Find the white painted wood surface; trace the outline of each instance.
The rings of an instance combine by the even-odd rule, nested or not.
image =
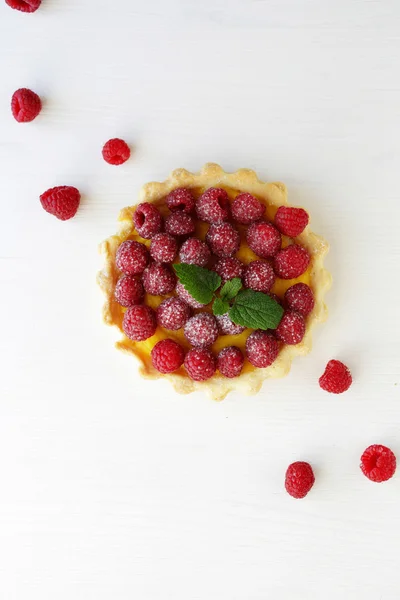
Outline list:
[[[185,0],[43,0],[42,9],[32,16],[15,12],[0,3],[0,187],[1,327],[0,346],[0,598],[6,600],[132,600],[399,600],[400,474],[386,484],[373,485],[359,473],[359,457],[366,446],[377,441],[391,446],[400,459],[399,354],[399,306],[400,10],[399,0]],[[334,287],[328,298],[331,319],[316,331],[313,354],[297,361],[287,379],[268,383],[256,398],[233,396],[218,405],[198,395],[179,398],[166,383],[141,382],[131,361],[113,350],[114,333],[100,324],[101,298],[95,285],[98,242],[115,231],[118,209],[134,201],[141,183],[165,177],[175,166],[196,169],[211,159],[230,169],[254,167],[262,177],[286,181],[291,201],[310,210],[314,230],[332,242],[328,264],[334,276]],[[75,221],[60,223],[42,211],[37,198],[42,191],[56,184],[78,185],[85,197]],[[283,490],[283,476],[289,461],[308,459],[316,469],[316,485],[305,501],[293,501]],[[331,397],[318,389],[317,379],[331,356],[347,361],[354,374],[354,386],[344,397]],[[9,102],[14,89],[29,86],[45,98],[44,112],[33,124],[19,125],[10,117]],[[131,162],[114,169],[101,160],[102,142],[118,134],[135,146]]]

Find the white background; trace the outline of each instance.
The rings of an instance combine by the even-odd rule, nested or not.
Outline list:
[[[383,485],[372,484],[359,472],[359,456],[370,443],[387,443],[400,458],[399,370],[400,80],[400,5],[398,0],[118,0],[43,0],[42,8],[32,15],[15,12],[0,2],[0,255],[1,259],[0,412],[0,600],[321,600],[399,600],[400,474]],[[291,203],[305,206],[311,212],[313,229],[332,243],[328,264],[335,281],[328,298],[331,319],[315,332],[313,354],[296,361],[287,379],[268,382],[256,398],[233,396],[217,404],[200,395],[176,396],[166,382],[140,381],[133,361],[112,348],[117,334],[101,324],[101,297],[95,284],[98,242],[114,232],[119,208],[134,203],[142,183],[163,178],[176,166],[197,170],[207,161],[219,162],[227,170],[252,166],[262,178],[286,182]],[[84,198],[76,219],[61,223],[42,210],[38,198],[48,187],[65,184],[78,186]],[[305,500],[295,501],[284,492],[283,481],[287,465],[294,460],[310,460],[316,472],[316,485]],[[355,381],[349,393],[335,398],[318,389],[318,378],[332,356],[348,362]],[[44,98],[44,111],[34,123],[22,125],[13,121],[9,106],[11,95],[18,87],[31,87]],[[134,146],[132,160],[116,169],[101,161],[102,143],[118,135]]]

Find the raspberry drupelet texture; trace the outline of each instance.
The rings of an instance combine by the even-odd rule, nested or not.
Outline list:
[[[169,193],[166,199],[166,203],[170,211],[183,211],[187,213],[193,213],[195,206],[195,200],[192,193],[189,189],[185,188],[177,188]]]
[[[389,480],[394,474],[396,470],[396,458],[393,452],[386,446],[374,444],[368,447],[361,456],[361,462],[360,467],[364,475],[373,482],[380,483]]]
[[[170,339],[165,339],[158,342],[153,348],[151,352],[151,358],[154,368],[162,374],[167,374],[176,371],[183,364],[185,355],[183,348],[175,341]]]
[[[129,147],[127,143],[123,140],[118,138],[114,138],[107,141],[103,147],[102,151],[102,155],[104,159],[108,164],[116,166],[120,165],[124,163],[130,158],[131,152]]]
[[[304,209],[284,206],[280,206],[275,216],[274,222],[279,231],[286,236],[294,238],[301,234],[303,232],[309,221],[309,215]]]
[[[266,293],[270,291],[275,282],[275,274],[271,265],[267,262],[256,260],[247,265],[244,273],[243,282],[245,287],[257,291]]]
[[[283,316],[276,330],[276,337],[286,344],[291,345],[295,345],[300,343],[304,336],[306,327],[304,317],[300,314],[293,311],[286,311]]]
[[[230,257],[238,251],[240,244],[240,233],[229,223],[224,222],[220,223],[211,224],[206,236],[206,241],[210,247],[213,254],[219,257],[225,258]]]
[[[184,329],[184,334],[189,343],[197,347],[207,347],[212,345],[218,337],[218,328],[216,320],[214,316],[208,313],[199,313],[190,318],[186,323]]]
[[[222,221],[226,221],[229,217],[229,197],[226,191],[221,188],[210,188],[204,192],[196,202],[196,210],[198,218],[209,223],[218,223]]]
[[[20,123],[24,123],[33,121],[38,116],[41,111],[42,107],[41,99],[36,93],[29,89],[25,88],[22,88],[14,92],[11,102],[11,107],[12,113],[16,121]]]
[[[204,381],[209,379],[214,375],[216,368],[216,360],[211,351],[205,348],[193,348],[187,353],[184,361],[184,365],[190,378],[195,381]]]
[[[171,297],[163,301],[159,306],[157,310],[157,321],[160,326],[168,330],[178,330],[182,328],[190,317],[191,315],[191,309],[185,302],[178,297]]]
[[[79,191],[75,187],[69,186],[60,186],[49,189],[40,196],[40,201],[42,206],[45,211],[54,216],[60,220],[65,221],[70,219],[75,216],[79,206],[81,197]]]
[[[179,254],[180,262],[188,264],[193,264],[198,266],[205,267],[208,263],[211,257],[211,253],[206,243],[196,238],[193,237],[186,240],[182,245]]]
[[[242,333],[246,328],[240,325],[235,324],[229,317],[228,313],[224,313],[226,314],[216,316],[217,323],[219,331],[221,335],[238,335]]]
[[[296,244],[291,245],[279,251],[277,255],[275,256],[273,265],[276,275],[282,279],[288,280],[296,278],[303,274],[307,269],[310,263],[310,256],[306,249]]]
[[[149,256],[147,248],[144,244],[131,240],[127,240],[119,246],[116,256],[116,267],[125,274],[130,275],[141,274],[146,267],[149,261]]]
[[[170,268],[170,267],[164,264],[152,263],[145,270],[142,277],[143,285],[145,290],[148,294],[160,296],[168,294],[174,290],[176,283],[176,277]]]
[[[219,353],[217,357],[217,368],[221,374],[228,378],[233,378],[239,376],[242,370],[244,362],[244,358],[242,352],[238,347],[234,346],[230,346],[222,349]]]
[[[352,377],[349,368],[338,360],[333,359],[328,362],[324,372],[319,380],[319,384],[322,389],[328,392],[338,394],[342,393],[348,390],[352,383]]]
[[[145,202],[138,205],[134,213],[133,218],[134,225],[139,235],[145,239],[151,239],[153,236],[161,231],[163,223],[161,215],[158,210],[153,204]]]
[[[167,233],[159,233],[152,237],[150,248],[150,254],[153,259],[158,262],[163,263],[171,263],[175,258],[177,254],[178,248],[178,244],[176,239],[171,235]]]
[[[124,315],[122,327],[125,334],[128,338],[134,341],[143,341],[153,336],[156,330],[157,324],[155,311],[147,305],[137,305],[127,309]]]
[[[199,302],[188,292],[182,284],[178,281],[178,282],[176,286],[176,292],[179,297],[180,298],[188,305],[193,308],[197,309],[202,308],[206,305]]]
[[[246,351],[249,362],[254,366],[260,368],[264,368],[269,366],[274,362],[278,355],[279,348],[277,340],[272,333],[260,330],[256,330],[246,339]]]
[[[267,258],[275,256],[277,254],[281,247],[282,240],[279,232],[271,223],[261,220],[250,225],[247,231],[247,242],[249,246],[254,253],[261,258]]]
[[[195,229],[195,224],[193,218],[187,212],[181,211],[176,211],[167,216],[165,223],[165,229],[169,234],[177,236],[182,236],[189,235],[193,233]]]
[[[288,308],[306,316],[313,310],[315,303],[314,296],[313,292],[309,286],[304,283],[297,283],[289,288],[285,293],[284,298]]]
[[[39,8],[41,4],[41,0],[6,0],[7,5],[14,9],[22,12],[31,13],[35,12]]]
[[[223,283],[234,278],[242,278],[245,269],[245,265],[241,261],[234,257],[229,257],[227,258],[222,258],[218,260],[214,268],[217,273],[221,278]]]
[[[139,304],[144,300],[144,289],[142,283],[137,279],[130,275],[123,275],[118,281],[115,288],[114,297],[119,304],[124,307],[130,307],[134,305]]]
[[[261,219],[264,215],[266,208],[259,200],[249,193],[240,193],[234,200],[231,207],[233,219],[239,223],[244,225],[248,225]]]
[[[310,464],[306,462],[299,461],[291,464],[286,471],[285,482],[285,487],[288,494],[297,499],[304,498],[309,492],[313,486],[315,481],[314,473]]]

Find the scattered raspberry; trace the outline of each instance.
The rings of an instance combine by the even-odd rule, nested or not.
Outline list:
[[[145,291],[149,294],[160,296],[168,294],[174,290],[176,283],[176,276],[167,265],[155,263],[151,263],[143,272],[143,283]]]
[[[185,355],[183,348],[175,341],[169,339],[165,339],[158,342],[152,349],[151,354],[152,363],[155,369],[161,373],[166,374],[174,372],[183,364]]]
[[[45,211],[55,216],[60,220],[65,221],[70,219],[75,216],[79,206],[81,197],[79,192],[75,187],[67,186],[59,186],[50,189],[43,193],[40,197],[41,204]]]
[[[189,235],[193,233],[195,229],[194,219],[187,213],[183,211],[177,211],[172,213],[166,218],[165,223],[165,228],[168,233],[172,235],[180,236]]]
[[[389,480],[394,474],[396,470],[396,457],[392,451],[389,448],[382,445],[370,445],[364,452],[361,457],[361,462],[360,467],[364,475],[373,482],[380,483]]]
[[[168,330],[177,330],[182,328],[191,315],[191,309],[184,301],[177,297],[171,297],[163,301],[157,309],[157,319],[160,326]]]
[[[279,251],[274,260],[274,269],[277,276],[285,280],[297,278],[307,270],[310,262],[310,256],[306,249],[296,244],[293,244]]]
[[[217,357],[217,368],[222,375],[229,378],[233,378],[239,376],[242,370],[244,362],[244,358],[242,352],[238,347],[234,346],[226,347],[220,351]]]
[[[216,223],[227,220],[229,217],[229,197],[226,191],[221,188],[208,188],[196,202],[196,210],[198,218],[209,223]]]
[[[274,293],[269,293],[268,295],[280,305],[283,306],[283,303],[281,298]]]
[[[157,324],[156,319],[156,315],[153,309],[145,305],[137,305],[127,309],[124,315],[122,328],[125,334],[128,338],[134,341],[143,341],[153,336],[156,330]]]
[[[295,345],[301,342],[304,336],[306,327],[304,317],[300,314],[293,311],[286,311],[284,314],[279,325],[276,330],[277,338],[286,344],[291,345]]]
[[[237,335],[242,333],[246,328],[240,325],[235,324],[230,318],[226,312],[224,315],[216,316],[216,318],[220,334],[223,335]]]
[[[250,225],[247,232],[247,241],[249,246],[258,257],[263,258],[273,257],[281,248],[281,236],[278,230],[271,224],[265,221],[259,221]]]
[[[341,362],[333,359],[328,362],[324,372],[319,380],[319,384],[322,389],[328,392],[338,394],[342,393],[348,390],[352,383],[352,377],[349,368]]]
[[[266,208],[259,200],[249,193],[240,193],[235,199],[232,204],[232,213],[233,219],[242,224],[247,225],[251,224],[252,222],[260,220],[264,215]]]
[[[139,274],[143,272],[147,265],[149,260],[148,250],[144,244],[131,240],[127,240],[119,246],[116,256],[116,267],[125,274],[132,275]]]
[[[104,160],[109,164],[117,166],[122,164],[126,162],[130,157],[131,153],[130,148],[124,140],[118,138],[114,138],[107,141],[103,148],[102,153]]]
[[[141,238],[150,239],[162,230],[162,217],[158,210],[153,204],[147,203],[141,203],[137,207],[133,216],[134,225]]]
[[[186,188],[177,188],[169,193],[166,199],[166,203],[168,207],[171,211],[183,211],[187,213],[193,212],[195,205],[195,200],[190,190]]]
[[[274,362],[277,357],[279,349],[277,340],[272,333],[260,330],[256,330],[246,339],[246,351],[249,362],[254,366],[260,368],[264,368],[269,366]]]
[[[288,307],[292,310],[296,311],[304,316],[306,316],[313,310],[315,302],[313,293],[310,287],[304,283],[297,283],[289,288],[286,292],[284,297]]]
[[[197,309],[202,308],[206,305],[199,302],[193,297],[191,295],[179,281],[178,282],[176,286],[176,292],[179,297],[188,305],[191,307]]]
[[[268,262],[264,262],[259,259],[248,264],[245,270],[243,281],[245,287],[257,291],[267,293],[275,283],[275,276],[273,268]]]
[[[206,236],[206,241],[210,247],[213,253],[219,257],[230,257],[239,250],[240,242],[240,236],[238,231],[229,223],[221,222],[222,223],[211,224]]]
[[[190,378],[195,381],[204,381],[210,378],[214,375],[216,368],[216,361],[211,351],[204,348],[194,348],[187,353],[184,361],[184,365]]]
[[[134,305],[139,304],[144,300],[144,289],[141,282],[130,275],[123,275],[118,281],[116,285],[114,295],[117,302],[124,307],[130,307]]]
[[[175,258],[178,250],[178,245],[176,239],[168,233],[159,233],[152,237],[150,248],[150,254],[155,261],[164,263],[168,263],[172,262]]]
[[[275,220],[274,221],[276,226],[281,233],[292,238],[296,237],[302,233],[309,221],[309,215],[304,209],[284,206],[280,206],[275,216]]]
[[[304,498],[312,488],[315,481],[313,470],[309,463],[297,461],[291,464],[286,471],[285,484],[286,491],[293,497],[297,499]]]
[[[218,260],[215,266],[215,270],[221,278],[223,283],[234,278],[242,278],[244,271],[245,267],[243,263],[234,257],[229,257],[227,258],[222,258]]]
[[[204,312],[195,315],[186,322],[184,329],[184,334],[189,343],[197,347],[207,347],[212,345],[216,340],[218,336],[218,328],[216,320],[213,315]]]
[[[29,13],[33,13],[39,8],[41,4],[41,0],[6,0],[6,4],[12,8],[19,11]]]
[[[42,108],[41,98],[34,92],[26,88],[22,88],[14,92],[11,102],[11,107],[12,113],[16,121],[21,123],[30,122],[34,120],[38,116]]]
[[[186,240],[182,245],[179,254],[180,262],[188,264],[193,264],[198,266],[205,267],[208,263],[211,257],[210,251],[206,243],[198,239],[193,237]]]

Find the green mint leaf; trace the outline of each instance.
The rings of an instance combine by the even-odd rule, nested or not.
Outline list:
[[[266,330],[267,329],[276,329],[280,322],[284,312],[283,308],[273,299],[269,296],[261,292],[257,292],[252,290],[244,290],[238,294],[232,307],[229,312],[229,316],[234,323],[250,328]]]
[[[242,287],[242,282],[240,278],[234,278],[227,281],[222,288],[220,294],[222,299],[229,301],[236,297],[238,293]]]
[[[195,265],[182,263],[178,264],[174,264],[173,267],[177,275],[180,282],[194,299],[203,304],[209,304],[213,298],[214,292],[221,286],[221,278],[217,273]]]
[[[228,312],[230,308],[230,307],[229,303],[224,300],[220,298],[216,298],[213,304],[213,311],[214,315],[219,316],[224,314]]]

